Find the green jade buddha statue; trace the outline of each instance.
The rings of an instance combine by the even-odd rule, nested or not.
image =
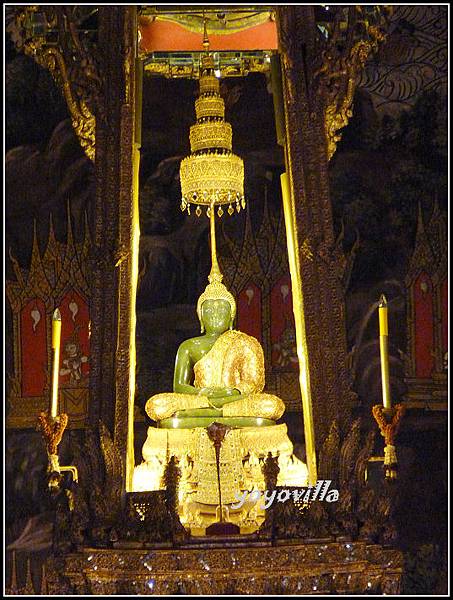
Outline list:
[[[155,395],[149,399],[146,405],[147,414],[162,428],[183,428],[206,427],[214,421],[236,427],[250,427],[274,425],[284,412],[285,406],[280,398],[263,392],[265,381],[264,356],[260,343],[253,337],[233,329],[236,307],[235,299],[223,283],[215,252],[215,237],[214,220],[212,216],[211,221],[211,241],[212,267],[207,287],[198,299],[197,312],[203,335],[185,340],[178,349],[175,366],[173,393],[164,393]]]
[[[177,353],[174,374],[174,393],[157,394],[148,400],[146,410],[149,416],[163,428],[182,428],[205,427],[215,421],[236,427],[271,426],[283,415],[285,405],[278,397],[262,392],[264,385],[264,358],[261,346],[256,339],[242,332],[232,329],[235,312],[235,301],[224,285],[211,276],[210,282],[198,302],[197,310],[204,335],[185,340],[180,346]]]

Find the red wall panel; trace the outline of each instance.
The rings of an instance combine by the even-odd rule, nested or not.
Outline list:
[[[239,330],[252,336],[262,342],[262,311],[261,290],[254,284],[249,282],[239,294],[237,303],[238,317],[237,321]]]
[[[431,280],[428,274],[424,272],[419,275],[414,285],[415,325],[415,345],[416,377],[427,378],[431,377],[434,366],[434,334],[433,311],[433,288]]]
[[[48,367],[47,359],[46,340],[46,313],[44,303],[38,299],[33,299],[25,306],[20,315],[21,364],[22,378],[22,395],[25,397],[38,397],[43,395],[44,389],[46,384]]]
[[[442,283],[441,286],[442,313],[442,349],[444,353],[448,351],[448,291],[447,278],[445,278]]]
[[[289,274],[282,277],[274,286],[271,292],[271,333],[272,355],[272,365],[283,370],[298,370],[297,349],[295,337],[294,317],[293,312],[290,275]]]
[[[76,344],[78,348],[77,355],[81,360],[80,373],[83,378],[89,374],[89,309],[86,300],[79,294],[75,291],[71,290],[62,298],[59,308],[62,319],[61,347],[60,354],[60,369],[64,371],[70,371],[71,364],[74,369],[74,363],[70,360],[76,358],[69,355],[68,351],[73,350],[67,345],[72,342]],[[62,385],[67,384],[77,384],[74,380],[74,371],[72,381],[70,372],[60,372],[60,382]],[[65,363],[65,360],[70,362]]]

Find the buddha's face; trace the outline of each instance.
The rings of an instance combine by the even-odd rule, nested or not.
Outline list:
[[[217,300],[207,300],[202,304],[201,311],[201,315],[204,326],[207,333],[223,333],[228,329],[231,323],[231,311],[230,304],[225,300],[219,299]]]

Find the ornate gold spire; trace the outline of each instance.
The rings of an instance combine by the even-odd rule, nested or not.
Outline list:
[[[180,174],[182,196],[181,209],[190,211],[190,204],[197,204],[196,215],[201,216],[200,204],[207,207],[218,206],[217,214],[220,218],[223,214],[222,204],[228,204],[228,213],[233,215],[234,209],[238,212],[245,207],[244,188],[244,167],[242,159],[232,152],[232,127],[224,120],[225,109],[224,102],[220,95],[219,79],[215,75],[214,57],[207,53],[202,59],[200,83],[200,95],[195,104],[197,121],[190,129],[191,154],[181,161]],[[203,45],[208,49],[209,43],[205,32]]]
[[[209,210],[210,224],[211,250],[211,263],[212,261],[211,271],[208,279],[210,283],[216,281],[221,282],[224,276],[221,274],[217,259],[216,248],[215,222],[215,216],[214,211],[212,206]]]
[[[213,56],[209,54],[209,43],[205,18],[204,27],[203,46],[206,53],[201,60],[200,94],[195,104],[197,122],[190,128],[191,155],[182,160],[180,168],[180,175],[182,196],[181,209],[190,212],[190,204],[197,204],[196,215],[201,216],[200,204],[207,207],[206,213],[210,220],[211,254],[212,265],[209,277],[209,283],[197,301],[197,314],[203,330],[203,324],[201,318],[201,308],[204,301],[222,299],[230,304],[232,322],[236,313],[236,303],[234,297],[222,282],[223,277],[218,264],[216,252],[215,223],[215,210],[220,218],[224,212],[221,205],[228,204],[228,213],[231,215],[245,207],[244,188],[244,167],[242,159],[232,153],[232,127],[224,120],[225,109],[224,102],[220,95],[219,79],[215,75],[215,65]]]

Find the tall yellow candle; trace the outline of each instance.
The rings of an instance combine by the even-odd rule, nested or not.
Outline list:
[[[383,404],[384,408],[390,409],[391,407],[389,372],[388,340],[388,312],[387,301],[384,295],[381,296],[379,303],[379,323],[380,345],[381,373],[382,386]]]
[[[54,419],[58,413],[58,382],[59,372],[60,352],[61,330],[61,314],[57,307],[53,314],[52,321],[52,378],[51,399],[50,414]]]

